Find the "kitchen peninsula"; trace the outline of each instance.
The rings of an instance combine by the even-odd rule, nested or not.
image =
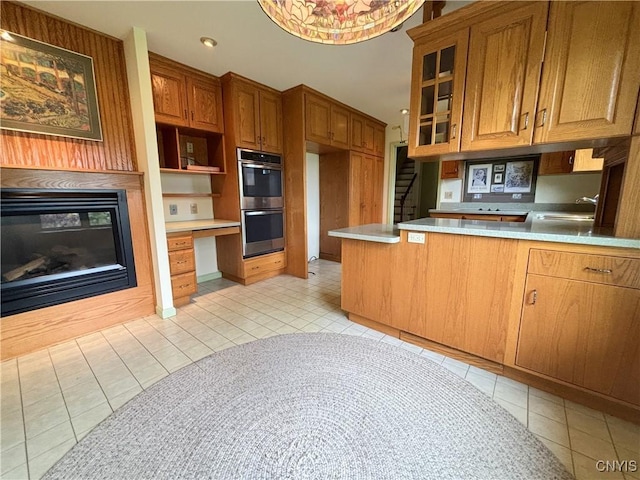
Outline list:
[[[614,237],[593,227],[591,222],[539,218],[540,212],[528,214],[526,222],[491,222],[476,220],[428,218],[398,224],[397,229],[387,225],[369,225],[332,231],[328,234],[342,239],[342,308],[349,313],[350,319],[402,339],[505,375],[574,400],[636,420],[640,419],[640,386],[634,380],[640,375],[640,240]]]

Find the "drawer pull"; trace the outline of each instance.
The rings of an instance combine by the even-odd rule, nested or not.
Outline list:
[[[189,243],[184,241],[182,242],[176,242],[175,245],[177,246],[181,246],[186,245]]]
[[[179,288],[179,289],[190,288],[191,285],[189,284],[182,284],[184,285],[180,285]]]
[[[256,270],[260,269],[260,266],[256,266],[252,267],[252,270]]]
[[[537,291],[535,288],[532,292],[531,303],[529,304],[534,305],[535,305],[537,301]]]
[[[612,270],[608,269],[604,269],[589,267],[585,267],[584,270],[589,272],[605,274],[612,274]]]
[[[187,263],[187,260],[182,260],[184,261],[177,261],[176,264],[183,264]]]

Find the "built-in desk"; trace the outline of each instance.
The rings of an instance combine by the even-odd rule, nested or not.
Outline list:
[[[220,219],[207,219],[201,220],[174,222],[166,222],[167,241],[174,306],[180,306],[189,303],[191,295],[197,291],[197,282],[195,268],[195,262],[194,239],[211,236],[231,235],[240,233],[240,222]]]

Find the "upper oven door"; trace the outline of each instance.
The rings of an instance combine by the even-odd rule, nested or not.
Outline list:
[[[283,186],[282,170],[281,166],[269,164],[253,163],[249,163],[241,161],[239,164],[239,180],[241,204],[241,209],[283,208]]]

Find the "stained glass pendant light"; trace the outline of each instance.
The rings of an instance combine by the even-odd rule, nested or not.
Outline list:
[[[318,43],[339,45],[352,44],[373,38],[389,31],[398,26],[416,12],[423,4],[425,0],[257,0],[264,11],[275,23],[286,31],[303,39]]]

